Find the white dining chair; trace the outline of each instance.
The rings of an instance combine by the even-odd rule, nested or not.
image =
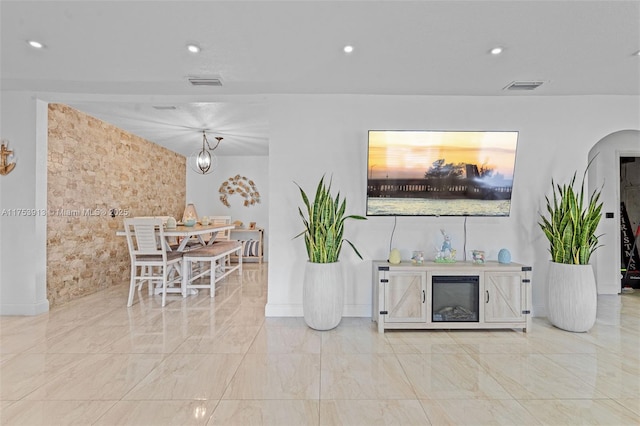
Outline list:
[[[131,274],[129,295],[127,306],[132,307],[136,286],[139,292],[146,281],[147,282],[150,296],[154,290],[154,283],[159,282],[162,286],[162,306],[165,307],[167,288],[169,284],[181,283],[181,263],[183,252],[167,251],[162,219],[158,218],[126,218],[124,222],[131,263]]]
[[[211,216],[210,219],[211,224],[216,225],[227,225],[231,224],[231,216]],[[231,229],[226,230],[217,232],[214,242],[224,241],[231,241]],[[227,255],[224,260],[224,266],[228,268],[231,264],[231,259],[230,255]]]

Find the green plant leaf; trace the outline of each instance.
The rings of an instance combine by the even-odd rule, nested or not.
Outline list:
[[[304,226],[304,230],[293,238],[304,236],[307,253],[310,261],[317,263],[330,263],[338,261],[343,242],[346,240],[361,260],[362,257],[354,245],[349,241],[343,238],[344,224],[347,219],[366,220],[362,215],[345,215],[346,209],[346,199],[341,199],[339,191],[334,199],[331,195],[331,189],[332,179],[326,185],[325,176],[322,176],[316,188],[313,204],[310,204],[306,193],[296,182],[307,211],[306,214],[299,206],[298,210]]]
[[[601,188],[595,190],[588,196],[588,205],[584,204],[586,199],[585,182],[587,170],[585,170],[578,191],[574,190],[577,172],[574,173],[568,184],[560,185],[552,179],[551,184],[553,195],[551,199],[545,195],[547,216],[540,214],[541,220],[538,224],[546,237],[549,241],[550,245],[549,251],[554,262],[576,264],[587,264],[594,251],[598,248],[599,236],[595,235],[602,213],[602,202],[600,202]],[[588,163],[587,169],[593,160]]]

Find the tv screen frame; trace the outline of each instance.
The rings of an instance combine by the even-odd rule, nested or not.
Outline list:
[[[510,216],[519,131],[506,130],[368,130],[366,216],[465,216],[506,217]]]

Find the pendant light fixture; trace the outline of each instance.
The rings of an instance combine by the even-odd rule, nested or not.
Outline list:
[[[204,175],[213,172],[217,163],[217,159],[213,152],[214,152],[223,138],[221,137],[216,137],[217,142],[215,146],[212,148],[207,138],[205,129],[202,132],[203,136],[202,145],[202,149],[196,153],[192,154],[189,160],[191,168],[198,173]]]

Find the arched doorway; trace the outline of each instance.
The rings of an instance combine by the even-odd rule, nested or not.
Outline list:
[[[602,186],[603,217],[596,233],[601,234],[600,241],[603,246],[595,251],[592,261],[598,288],[598,294],[619,294],[621,287],[620,261],[621,257],[620,222],[620,157],[640,157],[640,130],[622,130],[607,135],[594,145],[588,154],[589,161],[593,160],[588,173],[588,181],[589,193]]]

